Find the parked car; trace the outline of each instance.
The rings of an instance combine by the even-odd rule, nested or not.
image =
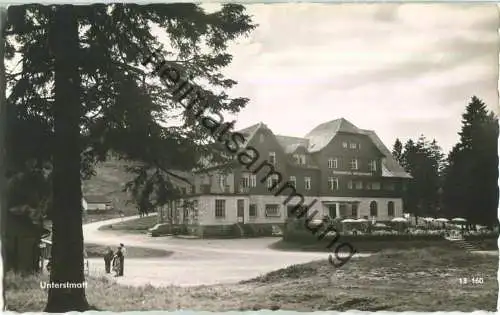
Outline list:
[[[282,236],[283,234],[282,230],[278,227],[280,226],[273,225],[272,228],[272,235],[275,236]]]

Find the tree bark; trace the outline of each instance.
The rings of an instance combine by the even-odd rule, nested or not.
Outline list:
[[[53,211],[52,216],[53,228],[52,266],[50,280],[54,283],[61,283],[80,284],[84,283],[83,246],[80,163],[80,129],[79,124],[82,110],[80,98],[80,76],[78,70],[79,35],[75,7],[70,5],[53,6],[53,16],[49,36],[50,46],[55,58],[55,104],[53,109],[54,121],[53,175]],[[84,311],[89,309],[84,288],[50,288],[45,312],[55,312]]]
[[[0,6],[0,216],[0,227],[2,244],[1,249],[2,253],[3,266],[7,266],[5,243],[6,241],[6,231],[7,207],[7,198],[6,161],[7,163],[6,154],[6,135],[7,115],[5,93],[6,88],[4,59],[5,49],[5,38],[1,36],[4,32],[7,20],[7,16],[6,7]],[[3,298],[0,304],[2,310],[5,310],[5,303]]]

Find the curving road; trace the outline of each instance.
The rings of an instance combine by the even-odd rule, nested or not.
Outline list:
[[[183,286],[206,285],[221,283],[232,283],[259,276],[268,272],[295,264],[305,263],[315,260],[328,258],[328,253],[286,252],[272,250],[267,247],[278,240],[277,238],[265,238],[218,240],[190,239],[183,239],[171,237],[160,237],[154,238],[144,234],[128,234],[111,231],[99,231],[98,228],[105,225],[138,218],[138,216],[115,219],[85,224],[83,230],[85,242],[116,247],[119,243],[123,243],[127,246],[133,246],[167,250],[175,253],[170,256],[162,258],[126,258],[125,263],[124,277],[115,278],[119,283],[134,286],[139,286],[149,284],[153,286],[163,286],[176,285]],[[104,264],[102,258],[89,259],[90,275],[103,275]],[[357,254],[354,258],[361,256]]]

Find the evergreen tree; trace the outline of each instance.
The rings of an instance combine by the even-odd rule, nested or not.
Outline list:
[[[414,214],[417,218],[423,216],[435,216],[440,206],[440,201],[441,173],[444,156],[436,140],[428,141],[422,134],[416,142],[411,139],[406,142],[401,157],[401,162],[406,171],[411,174],[413,178],[409,183],[405,192],[404,199],[405,207],[408,212]]]
[[[460,139],[449,154],[445,174],[444,198],[445,210],[449,216],[464,216],[473,224],[482,224],[491,226],[497,223],[498,195],[498,137],[499,131],[497,118],[492,112],[488,112],[486,104],[474,95],[462,116],[462,127],[459,133]]]
[[[397,137],[393,146],[392,153],[393,157],[400,163],[402,162],[402,157],[403,145],[401,141]]]
[[[226,51],[228,42],[245,35],[255,27],[241,5],[225,4],[216,12],[208,13],[196,4],[160,4],[144,5],[122,4],[100,4],[87,6],[62,5],[58,6],[26,5],[9,7],[6,34],[6,59],[18,58],[21,69],[14,67],[7,77],[11,92],[7,99],[9,122],[9,178],[32,172],[43,174],[51,183],[51,206],[49,215],[53,222],[53,237],[51,281],[79,283],[84,281],[83,266],[83,243],[81,209],[81,179],[93,175],[93,163],[105,160],[111,150],[122,159],[140,161],[141,174],[147,175],[139,181],[142,192],[139,203],[147,211],[150,207],[144,195],[166,196],[168,185],[162,185],[176,175],[169,169],[190,170],[195,166],[199,154],[211,153],[211,146],[206,146],[208,133],[192,117],[181,112],[182,107],[160,82],[140,65],[152,51],[158,51],[186,74],[186,79],[205,94],[213,112],[227,111],[236,112],[246,104],[247,98],[230,98],[224,91],[237,83],[223,76],[220,71],[231,62],[231,56]],[[84,289],[49,289],[46,312],[84,311],[89,308]],[[185,123],[182,127],[168,127],[167,123],[174,117],[182,117]],[[165,41],[159,40],[152,30],[154,26],[165,33]]]

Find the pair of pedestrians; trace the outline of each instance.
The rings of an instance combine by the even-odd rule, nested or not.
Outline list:
[[[111,273],[111,268],[115,273],[115,277],[124,276],[124,265],[125,247],[121,242],[114,254],[110,247],[108,247],[106,252],[104,256],[105,268],[105,273]]]

